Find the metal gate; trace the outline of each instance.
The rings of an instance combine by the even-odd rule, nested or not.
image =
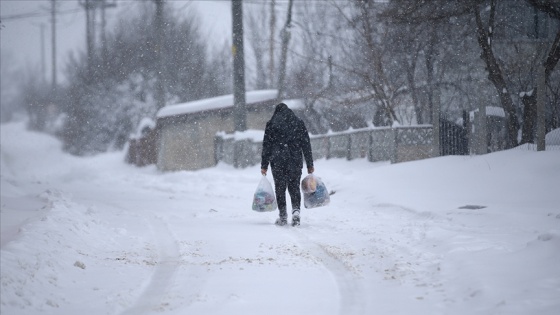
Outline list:
[[[440,140],[440,156],[451,155],[469,155],[469,148],[468,133],[466,128],[462,126],[456,124],[444,118],[440,118],[440,130],[439,134]]]

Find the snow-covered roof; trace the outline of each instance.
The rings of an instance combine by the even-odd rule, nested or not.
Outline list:
[[[154,129],[155,129],[156,125],[156,123],[150,118],[146,117],[141,120],[136,129],[135,133],[130,135],[130,138],[134,139],[138,139],[142,137],[142,133],[145,128]]]
[[[494,106],[486,106],[486,116],[492,116],[501,117],[505,118],[505,112],[503,108]],[[477,109],[470,112],[470,118],[471,120],[474,119],[474,113],[479,111]]]
[[[486,115],[489,116],[505,117],[505,112],[503,108],[494,106],[487,106],[486,109]]]
[[[140,122],[137,129],[136,133],[139,135],[142,133],[143,129],[147,128],[154,129],[156,126],[156,124],[151,118],[145,117]]]
[[[157,118],[160,118],[172,116],[220,109],[229,108],[234,106],[234,98],[233,94],[226,95],[210,98],[193,101],[184,103],[166,106],[159,110],[157,114]],[[257,91],[250,91],[246,92],[246,103],[249,104],[257,103],[274,100],[278,94],[278,90],[259,90]]]

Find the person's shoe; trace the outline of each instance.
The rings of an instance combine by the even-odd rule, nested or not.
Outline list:
[[[276,219],[275,224],[279,226],[283,226],[287,224],[287,218],[285,217],[280,217]]]
[[[292,226],[299,226],[300,224],[300,213],[299,209],[297,209],[292,212]]]

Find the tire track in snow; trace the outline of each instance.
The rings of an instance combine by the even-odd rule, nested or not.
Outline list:
[[[125,315],[136,315],[154,311],[161,311],[168,306],[167,300],[171,289],[173,278],[179,267],[180,255],[176,241],[168,227],[161,218],[155,217],[151,220],[146,220],[149,224],[151,230],[157,241],[156,245],[158,248],[158,260],[153,273],[150,279],[147,283],[143,291],[138,297],[134,305],[120,314]]]
[[[344,315],[365,314],[365,306],[362,297],[366,296],[360,280],[354,275],[352,271],[347,268],[342,261],[330,253],[320,244],[311,240],[301,231],[296,228],[295,233],[301,245],[321,261],[321,262],[325,267],[333,276],[337,284],[340,298],[339,309],[339,314]]]

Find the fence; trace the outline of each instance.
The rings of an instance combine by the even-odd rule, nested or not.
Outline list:
[[[151,130],[142,136],[142,137],[129,139],[129,144],[126,157],[126,162],[136,165],[141,167],[146,165],[155,164],[157,155],[156,148],[157,136],[157,130]]]
[[[469,155],[469,135],[467,127],[469,124],[469,119],[464,123],[466,126],[460,126],[444,118],[440,118],[439,122],[440,124],[440,132],[439,136],[440,142],[440,152],[439,152],[441,156],[450,155]]]
[[[560,150],[560,128],[552,130],[546,134],[545,139],[545,150]],[[520,150],[537,151],[537,144],[533,143],[526,143],[524,144],[519,146],[514,149]]]
[[[409,127],[381,128],[369,128],[322,135],[314,135],[310,137],[314,159],[329,158],[345,158],[349,160],[360,158],[367,158],[370,162],[383,161],[389,161],[395,163],[423,159],[433,157],[433,131],[430,125]],[[221,133],[216,136],[215,142],[216,162],[222,161],[237,168],[242,168],[260,163],[261,157],[263,131],[258,137],[253,133],[247,136]]]
[[[311,143],[314,159],[329,158],[345,158],[349,160],[360,158],[367,158],[370,162],[383,161],[390,161],[394,163],[422,159],[434,156],[432,143],[433,131],[430,125],[424,126],[387,128],[372,128],[320,135],[311,136]],[[251,131],[242,133],[233,134],[219,133],[215,139],[215,163],[222,161],[237,168],[242,168],[260,163],[261,155],[263,131]],[[460,155],[469,154],[468,141],[465,130],[456,125],[443,121],[440,125],[440,155]],[[157,130],[154,130],[140,138],[130,139],[126,162],[140,166],[156,163],[156,152]],[[560,128],[546,134],[546,150],[560,150]],[[537,150],[536,144],[526,144],[514,148],[520,150]]]

